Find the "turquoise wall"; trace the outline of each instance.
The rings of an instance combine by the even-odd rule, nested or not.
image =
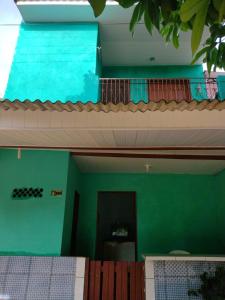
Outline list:
[[[203,77],[203,69],[202,65],[189,66],[186,65],[182,66],[167,66],[135,67],[123,67],[117,66],[103,67],[102,73],[103,77],[110,78],[199,78]]]
[[[204,80],[203,81],[204,76],[203,69],[202,65],[189,66],[185,65],[183,66],[163,66],[141,67],[108,67],[104,67],[102,71],[102,76],[106,78],[167,78],[190,78],[191,86],[191,92],[193,99],[200,100],[207,99],[207,94],[205,89]],[[131,100],[136,103],[142,100],[148,103],[148,88],[145,80],[142,81],[145,87],[145,91],[141,93],[142,95],[142,99],[140,99],[140,92],[138,92],[134,84],[133,85],[131,80]],[[199,84],[202,87],[201,92],[198,92],[197,88]],[[193,80],[195,78],[198,80]],[[137,88],[140,90],[140,87]]]
[[[140,260],[143,253],[167,253],[172,250],[177,249],[183,249],[195,254],[207,253],[205,254],[225,253],[224,240],[222,233],[222,228],[219,229],[218,220],[224,220],[225,215],[224,210],[218,211],[219,199],[215,195],[214,176],[194,175],[178,175],[170,174],[166,175],[132,174],[81,174],[82,187],[79,217],[78,236],[79,254],[94,257],[95,251],[96,225],[97,203],[97,191],[136,191],[137,202],[138,254]]]
[[[75,102],[79,100],[86,102],[89,100],[96,103],[98,96],[98,67],[97,56],[98,28],[98,24],[55,24],[31,25],[23,24],[21,26],[7,87],[4,97],[12,100],[19,99],[22,101],[26,99],[34,100],[39,99],[43,101],[48,100],[54,102],[58,100],[65,102],[69,100]]]
[[[64,217],[63,235],[62,242],[62,246],[61,253],[64,255],[70,255],[70,251],[72,230],[73,219],[74,199],[74,194],[76,190],[79,194],[81,192],[80,189],[80,173],[77,167],[75,160],[70,156],[69,160],[69,164],[67,178],[67,190],[66,201]]]
[[[22,151],[22,159],[17,160],[17,150],[0,150],[0,238],[1,236],[0,251],[1,254],[16,254],[49,255],[60,255],[61,253],[64,219],[64,215],[67,191],[67,180],[69,156],[68,152],[38,151]],[[11,197],[13,188],[22,188],[24,187],[39,187],[44,189],[43,198],[32,198],[16,200]],[[55,189],[64,191],[62,196],[52,197],[50,192]]]
[[[221,75],[217,77],[218,91],[218,96],[219,100],[225,100],[225,76],[223,75]]]

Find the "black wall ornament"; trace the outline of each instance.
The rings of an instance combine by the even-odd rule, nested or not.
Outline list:
[[[43,188],[14,188],[12,194],[12,198],[16,199],[20,199],[35,198],[39,198],[43,197]]]

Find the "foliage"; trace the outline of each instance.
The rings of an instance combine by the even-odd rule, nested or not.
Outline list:
[[[172,42],[175,47],[179,48],[179,40],[180,32],[190,30],[192,31],[191,42],[192,53],[194,57],[192,63],[196,62],[203,55],[203,61],[207,63],[207,66],[209,73],[213,67],[217,67],[225,69],[225,0],[116,0],[122,7],[127,8],[134,6],[134,8],[130,23],[130,31],[134,34],[135,25],[143,19],[146,27],[151,35],[153,28],[156,28],[164,38],[166,42]],[[96,17],[102,13],[106,4],[106,0],[89,0],[89,1],[93,8]],[[203,31],[207,27],[209,31],[209,36],[206,41],[202,44]],[[198,51],[200,45],[204,47]]]
[[[224,300],[225,298],[225,269],[222,267],[218,267],[215,272],[215,275],[210,276],[207,272],[203,273],[200,277],[202,282],[202,284],[199,290],[190,290],[188,293],[189,296],[201,296],[205,300]]]

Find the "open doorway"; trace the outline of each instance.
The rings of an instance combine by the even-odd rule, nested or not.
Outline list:
[[[98,195],[97,223],[96,240],[96,259],[102,260],[121,261],[135,261],[137,258],[137,246],[136,213],[136,192],[99,192]]]
[[[77,233],[78,215],[79,207],[80,195],[76,190],[74,193],[74,197],[73,214],[73,219],[71,235],[71,242],[70,255],[72,256],[76,256],[76,241]]]

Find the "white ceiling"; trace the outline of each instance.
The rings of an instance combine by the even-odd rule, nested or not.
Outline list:
[[[190,33],[182,33],[180,45],[178,50],[171,45],[166,45],[158,33],[155,32],[151,37],[142,23],[136,27],[134,39],[129,31],[129,22],[132,14],[133,8],[129,9],[124,9],[111,1],[107,6],[104,12],[99,18],[95,19],[91,7],[84,1],[82,5],[80,1],[57,1],[54,5],[52,1],[36,1],[32,2],[24,1],[18,1],[18,7],[25,21],[30,22],[99,22],[100,26],[100,37],[102,49],[102,57],[103,65],[107,66],[111,65],[134,66],[165,65],[179,65],[190,64],[192,59],[190,43]],[[150,62],[149,57],[155,57],[155,61]]]
[[[181,65],[190,64],[192,56],[190,42],[191,38],[190,33],[183,33],[181,36],[179,49],[175,49],[172,44],[166,44],[160,35],[155,31],[152,37],[142,23],[136,26],[134,37],[129,31],[129,24],[102,24],[100,27],[100,31],[102,50],[103,65],[108,66],[118,65],[125,66],[142,66],[165,65]],[[150,57],[154,57],[155,61],[150,61]]]
[[[19,128],[15,129],[2,129],[0,131],[0,146],[8,145],[49,146],[74,147],[139,147],[162,146],[225,146],[225,129],[199,129],[161,130],[114,130],[94,129],[78,130],[69,128],[57,129],[32,128],[28,129]]]
[[[221,171],[225,168],[225,161],[208,161],[186,160],[155,159],[118,158],[100,157],[92,157],[80,156],[78,157],[74,157],[81,172],[87,173],[146,173],[146,169],[145,165],[150,163],[152,167],[151,167],[148,174],[163,173],[190,174],[215,174]]]

